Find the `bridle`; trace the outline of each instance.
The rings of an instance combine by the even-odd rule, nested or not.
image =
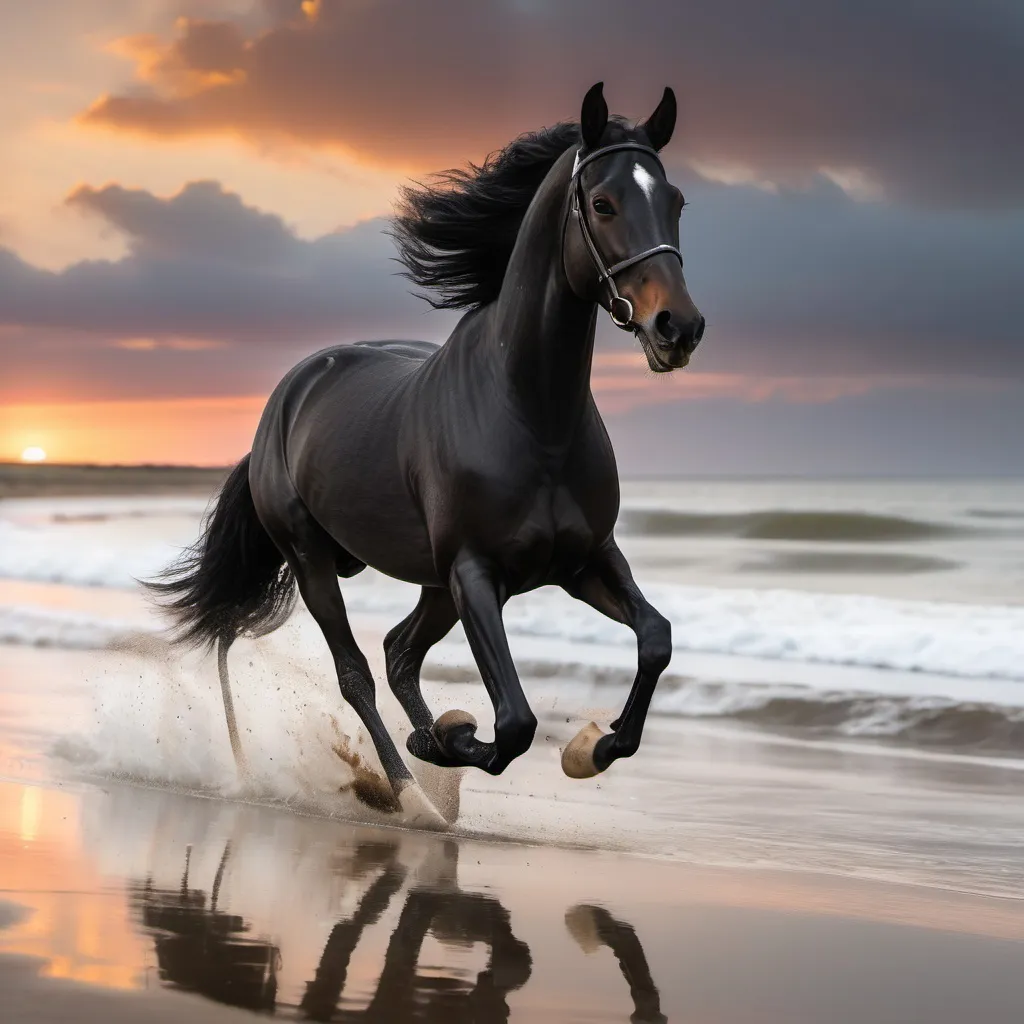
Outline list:
[[[614,281],[615,275],[644,260],[662,253],[673,253],[683,265],[683,258],[679,249],[669,244],[660,244],[612,265],[607,266],[594,240],[585,210],[585,199],[580,173],[588,165],[603,157],[615,152],[629,150],[642,152],[653,157],[664,174],[664,167],[656,151],[651,147],[635,142],[623,142],[606,146],[582,157],[577,152],[569,187],[570,193],[566,218],[563,227],[563,253],[565,232],[569,217],[575,213],[583,238],[592,261],[598,273],[600,282],[607,285],[610,297],[608,312],[614,324],[624,330],[632,330],[634,310],[631,301],[619,294]]]

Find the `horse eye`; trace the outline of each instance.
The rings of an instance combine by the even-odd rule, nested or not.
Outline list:
[[[592,201],[592,205],[595,212],[602,215],[614,215],[615,211],[614,208],[608,200],[603,197],[597,197]]]

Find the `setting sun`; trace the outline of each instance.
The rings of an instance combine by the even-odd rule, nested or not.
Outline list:
[[[29,446],[24,449],[21,454],[21,461],[28,463],[36,463],[45,461],[47,457],[45,450],[37,446]]]

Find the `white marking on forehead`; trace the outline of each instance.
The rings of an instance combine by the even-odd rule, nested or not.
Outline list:
[[[652,199],[655,185],[655,178],[641,164],[635,163],[633,170],[633,178],[642,189],[649,200]]]

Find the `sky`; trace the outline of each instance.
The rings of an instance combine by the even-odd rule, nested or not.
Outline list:
[[[576,117],[586,88],[601,79],[612,111],[640,120],[671,84],[681,102],[678,130],[662,157],[688,199],[680,228],[688,285],[709,327],[689,370],[655,376],[632,339],[604,322],[599,330],[592,388],[613,437],[623,475],[1024,475],[1024,6],[1015,0],[649,0],[641,6],[609,0],[37,0],[0,6],[0,461],[41,446],[52,461],[228,463],[246,453],[265,398],[288,367],[322,345],[368,338],[446,338],[458,319],[411,296],[385,232],[401,184],[480,159],[522,132]]]

